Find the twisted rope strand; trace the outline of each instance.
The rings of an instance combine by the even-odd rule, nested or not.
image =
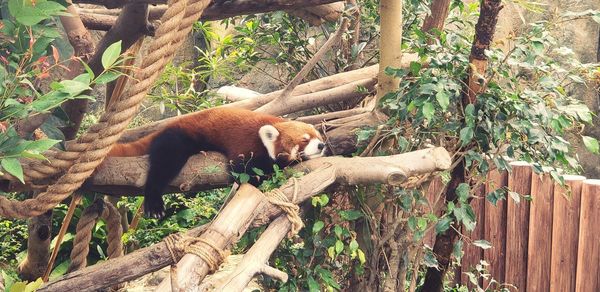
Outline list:
[[[134,80],[140,80],[132,85],[124,95],[126,98],[121,99],[113,104],[108,111],[103,114],[98,123],[94,125],[83,135],[77,141],[71,149],[79,149],[83,151],[75,161],[61,177],[43,193],[34,198],[21,201],[12,201],[0,195],[0,216],[4,217],[21,218],[36,216],[52,208],[67,197],[75,190],[79,188],[101,162],[122,134],[130,120],[135,116],[138,107],[153,84],[192,28],[194,22],[208,5],[211,0],[193,0],[187,9],[187,0],[169,0],[169,7],[161,19],[162,23],[156,33],[156,37],[150,45],[149,54],[145,57],[140,70],[136,72]],[[74,153],[64,152],[57,152],[56,158],[57,164],[70,163],[66,160],[60,161],[62,155],[73,157]]]

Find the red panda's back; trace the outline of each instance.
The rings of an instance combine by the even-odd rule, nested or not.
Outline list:
[[[215,108],[199,112],[175,122],[176,126],[182,129],[194,138],[200,141],[208,143],[216,147],[218,151],[224,153],[230,159],[235,159],[241,154],[246,156],[251,155],[255,158],[263,158],[268,159],[268,155],[265,148],[260,139],[258,132],[261,127],[267,124],[271,124],[286,121],[282,118],[254,112],[245,109],[229,108]]]

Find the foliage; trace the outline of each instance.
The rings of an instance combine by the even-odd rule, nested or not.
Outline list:
[[[509,159],[524,160],[532,163],[536,172],[541,172],[543,167],[550,167],[548,171],[555,180],[562,182],[558,167],[572,172],[581,170],[573,146],[569,140],[581,139],[589,151],[597,153],[599,144],[594,138],[581,135],[581,129],[592,121],[592,112],[575,97],[577,89],[600,72],[599,64],[581,64],[570,48],[562,47],[552,33],[557,27],[557,23],[548,21],[533,22],[520,34],[509,39],[510,50],[506,51],[495,47],[485,53],[489,57],[488,73],[476,77],[483,89],[475,104],[465,104],[464,94],[468,72],[473,69],[469,63],[473,25],[471,13],[478,7],[466,5],[458,16],[450,19],[450,23],[458,28],[440,33],[439,40],[433,41],[417,28],[412,27],[404,45],[419,54],[420,60],[412,63],[408,69],[387,68],[387,73],[402,78],[399,90],[385,96],[380,104],[390,116],[385,138],[395,141],[397,148],[390,151],[412,151],[423,147],[427,143],[441,145],[456,155],[455,160],[464,156],[471,183],[460,184],[456,190],[458,202],[448,202],[445,214],[439,217],[432,213],[420,212],[420,205],[430,206],[432,202],[420,202],[421,194],[400,192],[397,201],[409,214],[407,224],[416,243],[420,241],[424,232],[434,227],[437,234],[447,230],[452,222],[458,222],[467,230],[474,230],[476,217],[468,202],[490,169],[510,170]],[[506,189],[499,189],[485,196],[491,202],[506,198]],[[429,267],[437,267],[437,263],[426,248],[421,262]],[[460,241],[453,254],[458,262],[462,254]],[[368,138],[373,131],[359,133],[359,139]],[[517,200],[523,195],[510,192],[511,197]],[[476,246],[487,247],[487,242],[477,242]]]
[[[14,126],[18,122],[39,114],[50,113],[66,101],[76,99],[94,99],[86,94],[93,84],[106,84],[120,75],[113,68],[119,65],[120,43],[114,44],[107,49],[102,59],[105,70],[97,77],[90,70],[70,80],[51,81],[46,92],[41,92],[42,83],[50,78],[52,72],[63,67],[61,57],[55,44],[59,46],[60,34],[55,25],[50,25],[52,16],[61,15],[64,7],[54,1],[40,1],[34,2],[11,0],[7,3],[11,15],[3,18],[0,24],[0,38],[4,39],[0,44],[0,111],[0,163],[3,172],[8,172],[23,182],[23,171],[18,158],[45,159],[41,154],[64,138],[56,127],[62,124],[55,119],[50,119],[42,127],[52,139],[39,139],[35,141],[28,141],[19,136]]]

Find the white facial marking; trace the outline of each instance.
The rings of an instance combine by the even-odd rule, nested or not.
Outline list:
[[[310,140],[310,141],[307,145],[304,150],[304,155],[306,155],[309,159],[316,158],[323,156],[324,152],[324,148],[323,146],[320,150],[318,146],[324,143],[318,138],[314,138]]]
[[[309,134],[305,134],[302,136],[304,140],[305,138],[306,140],[310,139],[310,135]]]
[[[292,149],[290,153],[290,160],[296,160],[300,157],[298,157],[299,145],[295,145]]]
[[[263,144],[267,150],[270,157],[274,160],[276,159],[275,149],[275,145],[274,143],[279,135],[278,131],[274,126],[270,125],[264,125],[266,126],[262,126],[259,130],[259,137],[260,137]]]

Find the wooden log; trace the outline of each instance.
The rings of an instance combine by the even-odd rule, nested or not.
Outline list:
[[[485,203],[484,234],[484,238],[491,243],[492,248],[484,250],[484,258],[489,264],[489,272],[492,278],[500,283],[504,283],[505,275],[506,237],[507,219],[506,200],[498,200],[495,206],[489,201]],[[486,194],[508,186],[508,174],[506,171],[500,172],[496,170],[489,172],[486,184]],[[483,287],[487,287],[491,281],[484,279]]]
[[[135,279],[140,276],[148,273],[156,271],[168,265],[173,263],[171,256],[166,247],[165,243],[161,241],[151,246],[137,250],[125,256],[116,258],[96,264],[92,266],[67,274],[40,287],[37,291],[97,291],[117,284]],[[207,229],[208,225],[204,225],[190,230],[185,235],[194,236],[198,236]]]
[[[521,199],[519,204],[509,195],[507,199],[507,219],[506,252],[505,277],[505,282],[516,286],[518,290],[522,290],[526,289],[527,275],[527,256],[528,236],[529,204]],[[517,196],[529,195],[531,191],[531,180],[532,168],[528,163],[524,162],[511,162],[512,172],[509,177],[508,183],[509,191],[520,194]]]
[[[291,226],[290,221],[284,216],[280,216],[272,222],[266,230],[262,233],[260,237],[245,254],[240,263],[223,283],[222,286],[216,288],[214,291],[242,291],[255,276],[263,271],[267,264],[268,260],[272,254],[277,248],[286,235]],[[203,287],[209,288],[204,283],[200,288],[201,291],[205,291]],[[284,272],[285,280],[287,280],[287,276]]]
[[[377,79],[373,77],[359,80],[334,88],[325,90],[315,93],[304,95],[289,97],[284,104],[272,103],[274,104],[269,103],[270,106],[263,109],[262,107],[256,110],[258,112],[267,113],[275,115],[282,115],[315,108],[319,106],[326,105],[352,99],[365,97],[368,93],[358,91],[359,87],[372,88],[376,85]]]
[[[378,176],[364,169],[383,162],[383,168],[374,167],[374,171],[380,174],[378,182],[397,182],[392,174],[400,172],[406,175],[415,175],[448,168],[451,164],[449,153],[442,148],[432,148],[388,157],[369,157],[345,158],[327,157],[318,164],[316,159],[310,164],[302,165],[299,170],[315,169],[310,173],[299,179],[299,188],[295,203],[299,203],[313,195],[319,193],[333,181],[355,183],[371,183]],[[164,243],[160,242],[152,246],[113,260],[105,262],[71,273],[45,285],[40,291],[71,291],[75,289],[90,290],[96,290],[134,279],[149,272],[155,271],[172,263],[171,257]],[[240,203],[234,203],[230,202],[226,208],[236,209],[223,214],[229,216],[241,210],[253,210],[258,213],[260,208],[247,204],[250,198],[246,198]],[[264,224],[268,222],[262,218],[271,218],[282,215],[282,211],[277,207],[269,205],[257,220]],[[233,222],[219,223],[230,227],[226,228],[240,227],[243,217]],[[291,199],[293,195],[293,186],[289,184],[283,187],[285,195]],[[195,229],[194,233],[187,233],[191,236],[197,236],[203,231]],[[382,168],[390,171],[389,175],[381,175]],[[391,169],[389,164],[397,164],[398,169]],[[352,179],[347,178],[354,172],[356,176]],[[241,236],[244,232],[238,234],[235,236]],[[319,167],[327,164],[326,168]],[[260,226],[256,222],[253,226]],[[170,287],[170,281],[166,285]],[[342,168],[337,169],[334,165]]]
[[[310,96],[308,94],[319,92],[339,86],[341,84],[346,84],[372,76],[376,76],[378,69],[378,65],[371,66],[352,71],[340,73],[302,84],[295,88],[291,96],[302,95]],[[168,123],[184,117],[185,115],[165,119],[132,129],[125,131],[119,142],[123,143],[133,141],[145,136],[153,132],[161,129]],[[223,105],[223,107],[231,107],[244,108],[253,110],[269,102],[281,94],[283,90],[278,90],[258,97]],[[410,55],[406,54],[405,59],[410,58],[410,56],[417,58],[415,54]]]
[[[568,190],[556,183],[554,185],[554,197],[553,212],[551,264],[550,287],[549,291],[575,291],[575,286],[579,229],[579,215],[580,209],[582,184],[585,179],[583,176],[564,176]]]
[[[473,245],[472,241],[484,239],[484,235],[485,201],[485,185],[482,185],[476,189],[474,195],[477,197],[473,199],[470,204],[476,216],[477,223],[474,230],[465,232],[465,234],[470,240],[466,242],[463,241],[464,253],[461,263],[461,283],[473,290],[474,286],[470,281],[468,276],[465,272],[472,271],[480,262],[483,258],[483,248]],[[481,285],[481,279],[479,279],[479,285]]]
[[[216,94],[220,96],[224,99],[230,101],[237,101],[244,100],[257,97],[263,94],[252,90],[244,88],[233,86],[223,86],[216,91]]]
[[[553,196],[554,182],[552,178],[549,174],[544,174],[540,175],[532,173],[531,190],[532,200],[530,205],[529,228],[527,266],[527,291],[550,291],[550,271],[552,252],[551,244],[553,235],[552,231],[553,221]],[[562,238],[562,235],[556,235]]]
[[[380,157],[358,157],[348,158],[332,157],[310,160],[300,166],[312,171],[299,179],[296,184],[289,182],[280,189],[287,197],[295,203],[301,202],[322,191],[334,182],[351,185],[381,183],[396,185],[401,184],[407,176],[411,176],[450,168],[451,160],[447,151],[442,148],[430,148],[384,158]],[[221,212],[213,222],[210,229],[203,234],[201,238],[208,239],[216,246],[220,248],[226,248],[244,233],[250,223],[262,211],[263,201],[256,201],[256,196],[265,196],[253,187],[246,186],[247,191],[242,202],[234,203],[239,194],[243,193],[241,189]],[[196,255],[187,254],[178,263],[179,274],[186,277],[179,277],[177,286],[183,289],[195,289],[209,272],[209,266]],[[170,279],[165,279],[159,286],[157,291],[169,291],[171,284]],[[281,216],[281,210],[278,211],[274,216]],[[294,194],[296,187],[297,191],[296,197]],[[216,251],[212,256],[217,256]]]
[[[576,286],[575,291],[600,291],[600,223],[600,180],[585,180],[583,183],[581,197],[581,204],[578,248],[577,267]]]

